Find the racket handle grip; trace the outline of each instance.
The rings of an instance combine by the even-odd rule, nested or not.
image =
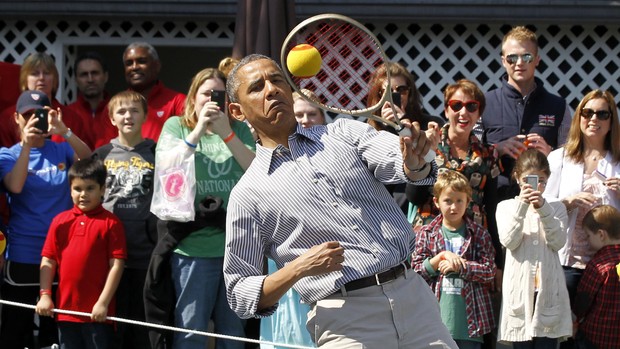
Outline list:
[[[406,127],[402,127],[402,125],[400,130],[398,130],[398,135],[401,137],[410,137],[412,134],[410,129]]]
[[[435,151],[433,149],[429,149],[429,150],[426,155],[425,153],[424,159],[426,163],[429,163],[435,159],[436,155]]]

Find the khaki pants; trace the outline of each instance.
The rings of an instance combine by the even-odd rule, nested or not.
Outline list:
[[[438,303],[427,283],[414,271],[408,270],[406,275],[380,286],[373,286],[349,292],[344,295],[339,293],[329,296],[313,305],[308,315],[307,327],[314,341],[321,348],[364,348],[379,349],[408,348],[412,349],[433,348],[458,348],[441,320]]]

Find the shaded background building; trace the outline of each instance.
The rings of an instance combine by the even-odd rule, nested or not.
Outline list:
[[[254,9],[255,15],[271,15],[275,27],[286,20],[279,15],[283,3],[293,3],[295,23],[318,13],[338,13],[352,17],[365,24],[379,37],[391,59],[403,63],[417,78],[417,83],[424,98],[424,106],[431,113],[439,115],[442,110],[442,89],[449,83],[463,77],[477,81],[485,91],[496,87],[503,71],[500,61],[500,46],[503,35],[512,25],[527,25],[539,35],[542,59],[537,75],[544,80],[548,89],[566,98],[573,108],[586,91],[596,88],[610,89],[616,95],[620,89],[620,3],[612,1],[545,1],[523,0],[496,1],[474,0],[465,1],[385,0],[323,0],[246,0]],[[207,66],[216,66],[220,59],[232,54],[237,16],[240,11],[237,0],[129,1],[118,0],[12,1],[1,0],[0,8],[0,61],[19,64],[33,51],[46,51],[55,57],[62,78],[58,98],[66,103],[74,102],[76,95],[73,67],[74,60],[81,51],[93,49],[107,57],[110,70],[109,91],[116,92],[125,88],[121,58],[124,47],[130,42],[139,40],[149,42],[157,48],[163,63],[161,78],[169,87],[185,92],[194,73]],[[270,9],[267,14],[260,11],[265,6]],[[260,27],[268,33],[271,28]]]

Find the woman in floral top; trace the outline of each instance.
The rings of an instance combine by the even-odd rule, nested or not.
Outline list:
[[[440,129],[440,139],[435,160],[440,173],[448,169],[457,171],[465,175],[468,179],[473,191],[472,200],[467,210],[467,215],[483,226],[487,228],[493,240],[493,244],[497,252],[496,263],[501,267],[501,247],[498,237],[494,214],[497,203],[496,186],[500,170],[497,152],[493,146],[482,144],[472,131],[484,109],[485,105],[484,94],[474,82],[463,79],[447,87],[444,92],[445,115],[449,122]],[[414,191],[408,193],[409,198],[418,208],[418,213],[414,225],[418,227],[430,223],[439,213],[438,208],[433,204],[431,191],[432,187],[415,187]]]

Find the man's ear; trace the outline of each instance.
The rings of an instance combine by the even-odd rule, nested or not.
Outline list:
[[[598,229],[596,232],[597,235],[599,235],[599,237],[601,240],[602,241],[607,241],[609,236],[607,231],[603,229]]]
[[[438,201],[437,197],[433,196],[433,202],[436,207],[439,208]]]
[[[238,103],[229,103],[228,107],[229,113],[229,114],[237,120],[242,122],[246,119],[244,114],[243,113],[241,105]]]

